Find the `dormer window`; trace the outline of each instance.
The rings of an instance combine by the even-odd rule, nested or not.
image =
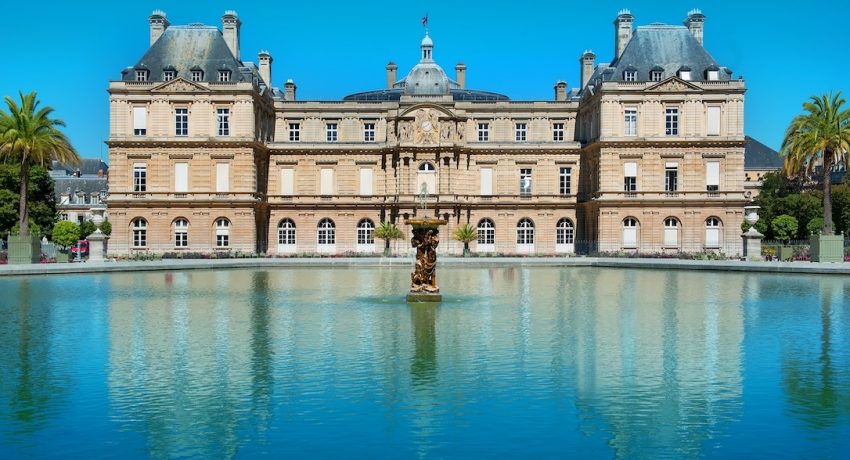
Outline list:
[[[163,81],[170,81],[174,79],[176,75],[176,71],[174,70],[164,70],[163,73]]]
[[[135,81],[147,81],[148,79],[148,70],[144,69],[136,69],[135,74]]]
[[[195,69],[191,70],[191,81],[195,82],[199,82],[203,80],[203,71],[199,69]]]
[[[661,71],[654,70],[650,72],[650,80],[655,82],[659,82],[662,81],[662,71]]]
[[[637,72],[634,70],[625,70],[623,74],[624,81],[625,81],[629,82],[636,81]]]
[[[691,69],[688,67],[681,67],[678,73],[679,78],[683,80],[687,81],[691,80]]]
[[[705,79],[710,81],[714,81],[719,80],[720,67],[716,66],[717,65],[712,65],[707,68],[706,67],[705,75]]]
[[[221,82],[229,82],[231,79],[231,72],[228,70],[220,70],[218,73],[218,81]]]

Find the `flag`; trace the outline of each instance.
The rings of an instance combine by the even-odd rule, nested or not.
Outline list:
[[[427,27],[428,21],[428,15],[426,15],[421,18],[422,25]]]

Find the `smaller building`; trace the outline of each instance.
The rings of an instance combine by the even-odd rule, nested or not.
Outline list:
[[[783,162],[778,152],[763,144],[750,136],[746,136],[744,169],[745,177],[744,189],[746,194],[754,198],[759,194],[763,179],[767,173],[779,171],[782,168]]]
[[[54,181],[54,192],[60,219],[71,221],[81,224],[86,220],[92,220],[95,213],[99,212],[106,218],[106,205],[105,201],[108,191],[108,165],[100,159],[87,158],[82,160],[80,167],[67,166],[55,161],[52,164],[50,174]]]

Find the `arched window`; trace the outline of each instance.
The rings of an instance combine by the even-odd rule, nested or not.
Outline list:
[[[418,166],[417,183],[417,187],[414,193],[418,194],[422,192],[423,188],[423,184],[428,194],[434,195],[437,191],[436,184],[436,168],[431,162],[423,162]]]
[[[479,221],[477,228],[478,235],[477,250],[481,252],[490,252],[495,251],[495,227],[493,221],[487,218],[484,218]]]
[[[638,241],[637,234],[638,226],[638,222],[635,218],[626,218],[623,222],[623,248],[637,248]]]
[[[140,248],[147,246],[147,223],[145,219],[141,218],[137,218],[132,221],[132,235],[133,247]]]
[[[673,248],[674,247],[678,247],[679,221],[673,217],[669,217],[664,220],[664,224],[663,247]]]
[[[574,226],[571,220],[567,218],[563,218],[558,221],[556,228],[556,252],[572,252],[574,249]]]
[[[319,223],[317,229],[317,248],[319,252],[335,252],[335,224],[330,218],[324,218]]]
[[[226,218],[218,218],[215,223],[216,247],[229,247],[230,225],[230,221]]]
[[[517,229],[517,252],[532,252],[534,249],[534,224],[529,218],[523,218],[518,222]]]
[[[709,217],[705,222],[705,248],[719,248],[721,245],[721,232],[722,222],[717,217]]]
[[[296,245],[296,227],[294,222],[288,218],[284,218],[278,225],[278,252],[294,252]]]
[[[188,247],[188,230],[189,224],[187,219],[183,218],[179,218],[174,221],[173,225],[174,239],[174,245],[179,248]]]
[[[368,219],[362,219],[357,226],[357,247],[358,251],[365,251],[370,252],[374,251],[374,234],[375,226],[372,220]]]

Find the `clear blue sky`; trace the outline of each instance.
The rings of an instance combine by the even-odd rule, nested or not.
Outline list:
[[[423,34],[420,19],[427,11],[436,60],[453,77],[455,63],[461,60],[467,65],[467,87],[504,93],[513,99],[550,99],[553,85],[559,78],[576,87],[579,74],[578,57],[586,47],[597,52],[597,62],[611,61],[613,45],[613,20],[620,8],[630,8],[638,26],[654,22],[680,24],[690,8],[700,8],[706,16],[705,45],[716,60],[747,81],[745,132],[778,150],[785,127],[809,96],[841,89],[850,99],[850,60],[847,49],[849,30],[841,27],[850,15],[850,2],[837,0],[724,2],[701,0],[685,2],[631,0],[584,2],[547,1],[487,2],[494,8],[484,11],[480,2],[438,1],[310,1],[304,2],[170,1],[5,3],[4,55],[0,63],[0,95],[17,95],[17,91],[37,90],[42,103],[55,107],[57,116],[68,122],[67,133],[83,157],[107,157],[103,142],[108,134],[108,81],[120,78],[120,71],[138,60],[148,48],[148,16],[154,8],[164,10],[172,24],[202,23],[220,26],[220,17],[226,9],[236,9],[242,21],[242,59],[255,61],[258,50],[268,49],[274,57],[273,84],[280,88],[288,77],[297,82],[299,99],[337,99],[354,92],[384,87],[386,62],[394,60],[402,77],[418,60],[418,44]]]

